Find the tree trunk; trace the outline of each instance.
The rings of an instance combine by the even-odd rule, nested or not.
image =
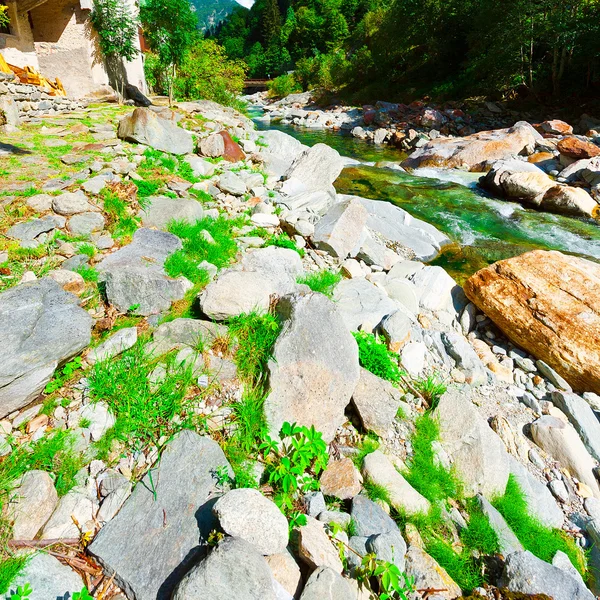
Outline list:
[[[169,83],[169,106],[172,107],[173,103],[173,89],[176,76],[176,66],[174,63],[172,66],[172,71]]]

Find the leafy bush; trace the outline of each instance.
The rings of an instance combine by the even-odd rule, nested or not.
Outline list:
[[[237,97],[242,93],[246,75],[247,67],[243,61],[229,59],[222,47],[213,40],[198,40],[194,44],[179,68],[174,85],[174,91],[176,99],[187,100],[207,99],[226,105],[238,107]]]
[[[353,334],[357,342],[359,351],[359,359],[361,366],[380,378],[396,383],[400,380],[402,374],[398,366],[398,357],[389,351],[384,343],[379,341],[373,334],[362,332],[355,332]]]
[[[302,86],[296,80],[293,74],[284,74],[268,82],[267,86],[268,88],[268,96],[271,98],[276,98],[278,99],[286,97],[291,94],[302,92]]]
[[[297,283],[308,285],[312,291],[324,294],[331,299],[335,286],[341,281],[342,277],[340,273],[334,273],[325,269],[323,271],[298,278]]]

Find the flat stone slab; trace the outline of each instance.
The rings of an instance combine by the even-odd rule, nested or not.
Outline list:
[[[56,367],[79,353],[90,343],[92,319],[86,311],[79,307],[77,297],[65,291],[52,279],[44,278],[37,281],[20,285],[0,294],[0,328],[2,340],[0,347],[0,418],[26,405],[38,395],[52,376]]]
[[[128,596],[140,600],[169,600],[174,589],[189,568],[202,552],[208,535],[215,525],[211,510],[218,491],[217,481],[214,476],[215,470],[225,467],[233,475],[229,464],[218,443],[186,430],[176,436],[163,452],[160,462],[136,487],[117,515],[105,525],[89,548],[90,553],[97,558],[109,575],[115,574],[115,580]]]

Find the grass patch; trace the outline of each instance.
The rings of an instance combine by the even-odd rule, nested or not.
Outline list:
[[[391,506],[391,497],[389,491],[385,486],[377,484],[367,478],[364,480],[363,485],[366,495],[373,501],[380,501],[385,502],[389,506]]]
[[[99,275],[96,269],[87,265],[81,265],[75,269],[75,272],[82,276],[82,277],[86,283],[97,283]]]
[[[300,257],[304,257],[305,252],[302,248],[298,248],[297,244],[286,234],[279,235],[273,235],[266,239],[264,247],[273,246],[290,249],[298,253]]]
[[[4,594],[8,591],[11,584],[25,567],[29,557],[25,556],[10,556],[2,560],[0,558],[0,594]]]
[[[494,500],[492,504],[502,515],[525,549],[530,551],[539,558],[550,563],[558,549],[568,555],[572,563],[584,577],[587,569],[587,562],[583,552],[568,535],[557,529],[551,529],[546,527],[529,514],[525,497],[516,480],[511,473],[504,495]]]
[[[336,285],[341,281],[342,277],[340,273],[334,273],[328,270],[324,270],[316,273],[297,278],[297,283],[307,285],[312,291],[324,294],[329,298],[333,297],[333,292]]]
[[[97,363],[89,376],[90,388],[92,399],[105,401],[117,419],[115,425],[100,442],[99,448],[100,454],[105,454],[110,447],[113,440],[117,440],[134,449],[141,449],[156,443],[163,435],[169,437],[184,428],[193,428],[197,423],[197,418],[192,411],[194,398],[198,391],[194,386],[195,379],[190,368],[175,364],[173,356],[164,363],[164,373],[152,383],[150,376],[159,364],[159,360],[148,355],[143,348],[143,339],[132,348],[124,353],[120,357]]]
[[[233,340],[237,342],[237,349],[234,357],[238,368],[238,372],[242,379],[250,383],[255,387],[260,387],[266,374],[267,364],[272,355],[273,347],[282,328],[277,317],[270,314],[260,314],[253,312],[248,314],[243,314],[231,320],[229,324],[229,332]]]
[[[240,220],[220,217],[216,219],[204,218],[193,224],[185,222],[174,222],[170,224],[169,231],[179,237],[183,243],[183,248],[168,257],[165,263],[165,270],[172,277],[184,276],[194,283],[208,283],[206,272],[198,269],[198,264],[205,260],[220,268],[229,265],[237,255],[238,249],[232,230],[241,224]],[[203,233],[207,232],[210,236]]]
[[[373,334],[364,332],[354,332],[353,334],[357,342],[359,351],[359,361],[361,366],[380,378],[385,379],[394,383],[398,383],[403,374],[400,370],[398,364],[398,356],[388,350],[387,346],[376,338]]]
[[[108,218],[107,228],[116,240],[120,241],[129,238],[133,235],[140,225],[140,219],[134,215],[132,210],[125,200],[112,190],[106,188],[101,191],[101,196],[104,203],[104,212]]]
[[[362,440],[360,444],[357,447],[357,453],[352,456],[352,459],[356,467],[360,470],[362,467],[363,462],[365,457],[369,454],[376,451],[379,447],[380,443],[378,439],[375,435],[371,434],[367,434]]]
[[[415,388],[418,390],[433,409],[441,397],[446,391],[447,387],[445,383],[439,379],[437,375],[433,374],[423,379],[416,380],[413,384]]]
[[[146,198],[155,195],[162,186],[162,182],[154,180],[142,180],[134,182],[138,191],[138,198]]]
[[[431,502],[445,501],[448,497],[457,499],[462,496],[460,482],[453,472],[449,472],[442,466],[436,463],[432,443],[439,438],[439,427],[437,422],[426,413],[415,420],[415,431],[411,439],[413,450],[413,455],[407,462],[408,471],[403,474],[406,480],[420,493]]]

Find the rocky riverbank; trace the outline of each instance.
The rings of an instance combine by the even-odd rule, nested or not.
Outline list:
[[[333,184],[348,161],[323,143],[309,148],[280,131],[257,132],[248,118],[208,101],[168,108],[135,109],[105,106],[30,123],[4,141],[0,267],[0,425],[1,583],[10,591],[29,584],[31,600],[61,597],[86,587],[95,598],[363,599],[384,597],[471,598],[593,598],[597,585],[600,491],[596,477],[600,448],[597,303],[600,275],[587,261],[547,252],[532,252],[479,271],[463,289],[441,268],[427,265],[449,241],[443,233],[392,204],[336,193]]]
[[[520,202],[536,209],[579,217],[596,218],[599,212],[600,188],[600,120],[584,114],[575,127],[557,119],[529,124],[520,113],[507,110],[499,104],[487,102],[477,106],[450,104],[443,107],[417,102],[407,105],[379,102],[374,106],[352,107],[340,106],[324,109],[312,104],[312,94],[308,92],[291,96],[276,102],[268,102],[264,93],[251,96],[249,100],[264,110],[266,122],[274,121],[311,129],[331,129],[349,132],[352,136],[378,144],[390,144],[411,155],[400,164],[409,171],[430,167],[488,173],[479,181],[482,188],[498,197]]]

